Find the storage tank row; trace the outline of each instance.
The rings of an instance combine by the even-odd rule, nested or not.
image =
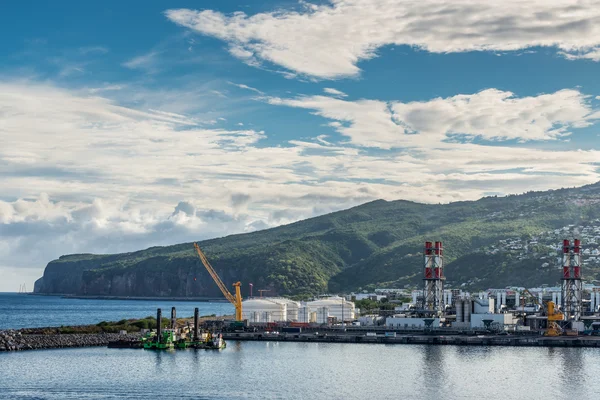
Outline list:
[[[327,323],[332,317],[340,321],[352,321],[355,317],[355,310],[354,303],[346,300],[340,297],[329,297],[301,304],[298,302],[284,298],[255,298],[249,299],[243,302],[243,312],[242,317],[250,322],[256,323],[289,321],[309,323]]]

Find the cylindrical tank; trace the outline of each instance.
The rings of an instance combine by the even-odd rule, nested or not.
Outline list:
[[[273,322],[272,316],[272,312],[266,311],[262,313],[261,323],[262,322],[267,322],[265,323],[272,322]]]
[[[265,312],[269,312],[271,316],[272,321],[287,321],[287,304],[283,301],[275,301],[268,298],[252,298],[254,299],[249,299],[243,302],[243,319],[252,320],[252,312],[258,312],[261,317],[261,322],[265,322],[262,317]]]
[[[412,294],[412,301],[413,305],[417,305],[417,304],[419,293],[418,291],[413,291]]]
[[[308,306],[304,306],[299,308],[298,312],[298,316],[297,320],[298,322],[307,323],[311,322],[310,320],[310,316],[311,312],[309,307]]]
[[[281,321],[298,321],[298,311],[300,307],[300,303],[286,298],[267,298],[266,300],[272,301],[286,306],[286,311],[285,320]]]
[[[457,323],[461,323],[464,322],[463,311],[463,301],[462,299],[458,299],[455,301],[456,311],[456,321]]]
[[[497,292],[496,295],[496,311],[499,312],[502,304],[502,297],[500,292]]]
[[[324,324],[328,322],[328,317],[330,316],[328,307],[321,307],[317,308],[317,323]]]
[[[502,305],[506,305],[506,298],[507,294],[506,292],[502,292]]]
[[[600,292],[596,292],[596,307],[597,309],[600,304]]]
[[[315,311],[311,311],[310,315],[310,319],[309,322],[312,323],[316,323],[317,321],[317,312]]]
[[[469,323],[471,320],[471,301],[470,299],[466,299],[464,302],[463,313],[464,321],[465,323]]]
[[[354,303],[340,297],[330,297],[313,301],[306,304],[312,310],[317,310],[323,307],[327,307],[328,309],[329,316],[334,317],[339,321],[346,321],[355,319],[355,308]]]
[[[593,292],[591,292],[590,297],[590,312],[594,312],[595,310],[595,293]]]

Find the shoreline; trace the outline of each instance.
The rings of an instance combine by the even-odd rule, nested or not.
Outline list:
[[[179,301],[183,302],[187,301],[192,302],[207,302],[228,303],[227,299],[208,297],[171,297],[149,296],[115,296],[93,295],[58,294],[46,293],[27,293],[27,295],[34,296],[50,296],[59,297],[67,299],[76,299],[99,300],[126,300],[149,301]]]

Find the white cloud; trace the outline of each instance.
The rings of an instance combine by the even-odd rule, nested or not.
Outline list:
[[[407,0],[330,0],[330,4],[312,5],[299,12],[281,10],[249,16],[242,12],[227,15],[213,10],[197,11],[186,9],[174,9],[166,11],[166,16],[172,21],[202,34],[215,37],[227,42],[233,55],[251,64],[259,65],[259,60],[269,61],[301,74],[328,79],[359,75],[358,61],[372,59],[380,47],[387,45],[407,45],[430,52],[443,53],[474,51],[514,51],[538,46],[559,48],[567,58],[586,58],[598,61],[600,52],[600,0],[577,1],[573,0],[516,0],[492,1],[462,0],[450,3],[442,0],[424,0],[417,3]]]
[[[323,90],[325,93],[333,95],[339,97],[347,97],[347,93],[346,95],[345,93],[333,88],[324,88]]]
[[[264,95],[264,94],[265,93],[260,90],[250,86],[243,84],[239,84],[232,82],[228,82],[228,84],[235,86],[239,88],[255,92],[259,94]]]
[[[125,87],[122,85],[104,85],[106,86],[95,88],[91,88],[90,87],[89,92],[93,94],[108,91],[116,91],[121,90]]]
[[[589,97],[576,90],[566,89],[550,94],[519,98],[512,93],[492,89],[473,94],[434,99],[429,101],[404,103],[373,100],[348,101],[324,96],[312,96],[287,99],[277,98],[267,98],[268,103],[313,110],[316,114],[332,120],[330,125],[343,135],[349,137],[352,143],[361,146],[386,148],[413,146],[425,148],[432,143],[439,143],[456,135],[462,135],[468,139],[477,137],[486,140],[505,140],[516,139],[525,141],[557,139],[569,135],[571,129],[587,127],[600,118],[600,114],[589,105]]]
[[[150,52],[133,58],[123,63],[123,67],[124,66],[130,69],[140,69],[145,70],[149,72],[155,72],[158,59],[160,52],[154,51]]]
[[[206,129],[194,124],[195,118],[157,107],[146,111],[125,107],[109,99],[32,82],[0,82],[0,188],[0,272],[17,267],[32,267],[40,272],[48,261],[61,255],[76,252],[118,252],[249,231],[261,227],[278,225],[359,204],[376,198],[439,202],[475,199],[487,192],[516,192],[590,183],[600,180],[596,164],[600,158],[599,151],[555,151],[441,142],[435,134],[423,147],[416,141],[411,149],[398,149],[372,154],[353,145],[341,144],[322,136],[269,146],[259,142],[267,133],[246,129],[231,130]],[[400,137],[397,122],[392,122],[389,103],[365,100],[354,102],[323,96],[311,99],[312,105],[302,104],[304,98],[293,100],[340,123],[336,129],[354,129],[358,142],[367,139],[362,130],[388,146]],[[575,106],[576,94],[520,99],[547,111],[544,118],[575,125],[584,114]],[[450,105],[432,107],[441,127],[454,126],[455,120],[473,123],[473,110],[455,105],[456,100],[440,99]],[[502,104],[512,98],[500,97],[495,107],[510,116],[512,107]],[[489,120],[493,130],[496,123],[509,123],[506,118],[495,117]],[[421,119],[405,118],[424,130]],[[539,110],[521,105],[532,116]],[[567,183],[555,175],[570,174]],[[557,101],[563,108],[547,106]]]

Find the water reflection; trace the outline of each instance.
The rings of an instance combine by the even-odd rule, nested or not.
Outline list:
[[[427,398],[436,398],[442,395],[444,389],[443,386],[447,380],[444,362],[444,350],[443,346],[433,345],[425,345],[420,348],[422,358],[421,362],[422,380],[422,386]]]
[[[558,374],[562,383],[561,388],[564,395],[574,398],[582,398],[587,397],[585,389],[583,391],[586,376],[584,367],[583,354],[582,349],[572,348],[560,348],[555,350],[559,356],[557,361],[560,362]]]

